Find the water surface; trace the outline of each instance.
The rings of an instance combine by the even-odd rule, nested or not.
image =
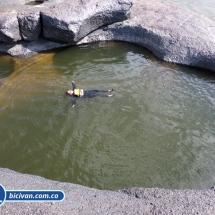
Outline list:
[[[215,109],[215,76],[203,70],[192,69],[158,61],[155,57],[143,48],[125,43],[108,42],[69,48],[45,54],[41,54],[28,59],[12,59],[7,56],[0,56],[0,87],[1,91],[0,110],[0,126],[1,130],[0,141],[0,166],[12,169],[20,172],[38,175],[54,180],[71,182],[101,189],[110,189],[114,190],[129,187],[157,187],[182,189],[186,188],[201,189],[214,185],[215,159],[214,155],[215,133]],[[81,87],[85,89],[114,89],[115,96],[111,98],[105,98],[79,99],[75,108],[71,108],[71,98],[65,95],[65,91],[71,88],[72,79],[76,82],[77,87]]]

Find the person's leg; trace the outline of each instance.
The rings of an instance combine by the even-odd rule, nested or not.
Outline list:
[[[87,98],[92,98],[97,96],[97,94],[95,93],[89,93],[86,95],[83,96]]]
[[[91,94],[92,93],[105,92],[103,93],[108,92],[112,92],[114,90],[112,89],[110,90],[90,90]]]
[[[96,94],[96,96],[103,97],[112,97],[114,95],[112,94],[108,95],[100,94]]]
[[[91,98],[99,96],[100,97],[112,97],[113,95],[114,94],[109,95],[105,94],[99,94],[92,91],[87,91],[84,95],[85,98]]]

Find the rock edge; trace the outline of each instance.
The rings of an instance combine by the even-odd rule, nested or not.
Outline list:
[[[14,214],[18,215],[33,214],[59,214],[57,215],[66,214],[89,214],[137,214],[166,214],[164,215],[173,214],[177,215],[186,214],[214,214],[215,208],[215,189],[201,190],[173,190],[154,188],[128,188],[117,191],[109,191],[90,188],[70,183],[66,183],[49,180],[38,176],[18,173],[8,169],[0,168],[0,182],[6,190],[62,190],[65,194],[65,199],[61,202],[57,203],[49,202],[43,203],[5,202],[0,207],[0,214]]]
[[[18,13],[18,22],[15,20],[16,15],[5,8],[0,10],[0,40],[10,43],[17,42],[13,44],[0,43],[0,52],[6,53],[18,57],[28,57],[38,53],[60,47],[103,41],[123,41],[137,44],[150,50],[156,56],[160,59],[169,62],[202,68],[215,72],[215,22],[198,14],[191,11],[156,0],[145,1],[143,0],[113,0],[106,2],[99,0],[94,1],[78,0],[55,0],[54,2],[50,1],[45,2],[43,7],[36,7],[20,15],[21,9],[17,9]],[[18,34],[17,27],[17,22],[19,23],[21,35]],[[2,25],[7,20],[7,26]],[[27,43],[22,40],[33,41]],[[39,48],[33,44],[40,44]],[[43,41],[47,40],[48,45]],[[6,10],[6,14],[1,12]],[[8,33],[8,29],[12,29]]]

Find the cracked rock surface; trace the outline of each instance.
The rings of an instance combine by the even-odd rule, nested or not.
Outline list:
[[[103,26],[124,20],[129,17],[130,9],[133,3],[133,0],[111,0],[107,1],[95,0],[49,0],[45,1],[41,4],[32,6],[32,5],[25,4],[30,1],[12,0],[7,5],[4,0],[0,0],[0,52],[6,53],[18,57],[28,57],[36,54],[37,53],[55,48],[67,46],[76,44],[81,39],[91,32]],[[34,46],[36,40],[37,44],[41,42],[40,49]],[[49,45],[46,45],[43,41],[46,39],[50,40]],[[26,41],[28,41],[31,52],[26,47]]]
[[[128,0],[111,0],[107,1],[95,0],[84,0],[86,1],[78,0],[72,0],[63,2],[55,6],[51,7],[47,10],[41,12],[42,17],[43,33],[44,37],[53,40],[61,42],[69,43],[73,43],[78,41],[86,35],[102,26],[125,20],[128,18],[129,13],[128,13],[132,5],[132,1]]]

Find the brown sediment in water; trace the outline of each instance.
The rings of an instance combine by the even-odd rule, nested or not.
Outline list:
[[[1,62],[10,62],[11,68],[10,67],[11,72],[7,77],[0,80],[1,84],[0,87],[1,91],[1,95],[0,106],[4,107],[7,103],[11,105],[15,105],[22,101],[16,98],[16,95],[23,94],[23,91],[29,87],[33,86],[38,89],[44,86],[44,81],[48,82],[48,79],[44,79],[41,75],[48,74],[57,74],[57,72],[52,66],[52,59],[55,54],[54,51],[50,53],[44,53],[25,59],[13,58],[9,56],[0,56]],[[26,94],[30,100],[31,96],[27,91]],[[8,102],[12,100],[15,102]],[[44,68],[41,70],[41,66]]]

